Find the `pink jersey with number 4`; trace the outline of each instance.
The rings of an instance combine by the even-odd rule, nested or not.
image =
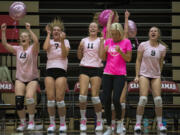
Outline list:
[[[11,46],[14,48],[16,57],[16,79],[17,79],[23,82],[28,82],[39,77],[37,66],[37,61],[38,53],[34,51],[33,50],[33,45],[30,45],[27,50],[24,50],[22,46]]]
[[[116,46],[120,46],[119,47],[123,53],[127,53],[127,51],[132,51],[132,46],[130,40],[126,39],[122,40],[118,42],[114,42],[112,39],[108,39],[108,41],[107,39],[104,46],[106,46],[104,47],[108,46],[107,57],[106,62],[107,60],[106,65],[104,71],[105,74],[118,75],[127,75],[126,68],[126,63],[122,56],[115,50]]]

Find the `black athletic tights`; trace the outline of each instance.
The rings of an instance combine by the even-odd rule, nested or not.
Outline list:
[[[122,75],[112,75],[104,74],[103,77],[102,81],[103,97],[105,110],[105,114],[107,122],[107,125],[111,125],[112,114],[111,109],[111,101],[112,101],[114,101],[113,102],[115,109],[116,113],[116,117],[119,121],[121,118],[121,111],[120,98],[122,91],[123,90],[126,79],[126,77]],[[112,89],[113,91],[113,100],[110,99],[112,98]]]

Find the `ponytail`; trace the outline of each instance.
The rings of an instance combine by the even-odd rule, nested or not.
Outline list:
[[[160,39],[158,39],[158,42],[167,48],[165,49],[167,50],[168,49],[168,45],[163,41]]]

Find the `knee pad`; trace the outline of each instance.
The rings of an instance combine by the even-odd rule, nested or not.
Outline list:
[[[146,96],[140,96],[140,97],[138,105],[141,106],[145,106],[146,105],[148,100]]]
[[[82,103],[87,102],[87,96],[79,95],[79,102]]]
[[[63,99],[62,101],[60,101],[56,103],[58,108],[60,108],[65,107],[65,103]]]
[[[124,109],[126,108],[126,103],[121,103],[121,108]]]
[[[162,100],[161,96],[158,96],[154,98],[155,107],[162,107]]]
[[[97,104],[101,103],[99,96],[95,97],[91,97],[92,102],[94,105]]]
[[[115,110],[114,104],[111,104],[111,110]]]
[[[48,100],[47,105],[47,107],[55,107],[55,100]]]
[[[16,96],[16,100],[15,98],[16,102],[16,109],[19,110],[23,110],[24,108],[24,96]]]
[[[35,103],[34,98],[27,98],[26,100],[26,104],[29,105],[34,104]]]

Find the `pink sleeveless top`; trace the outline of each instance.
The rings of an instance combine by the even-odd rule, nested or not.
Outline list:
[[[80,66],[95,67],[101,67],[103,66],[102,61],[99,56],[100,39],[101,38],[98,38],[93,41],[89,40],[89,37],[82,39],[84,52],[83,53],[83,58],[81,59]]]

